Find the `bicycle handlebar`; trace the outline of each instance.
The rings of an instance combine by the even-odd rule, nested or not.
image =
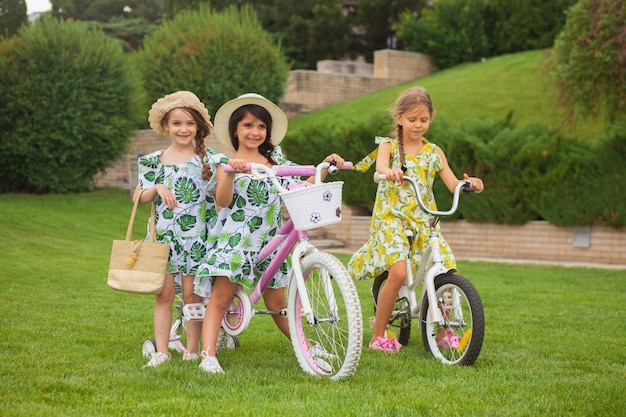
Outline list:
[[[249,163],[245,165],[244,173],[250,173],[258,178],[270,177],[276,186],[280,189],[274,179],[280,176],[315,176],[315,184],[321,183],[321,171],[327,167],[328,173],[332,175],[337,173],[339,169],[346,170],[352,169],[353,163],[346,161],[341,168],[337,168],[335,164],[330,162],[322,162],[316,166],[312,165],[301,165],[285,166],[275,165],[270,168],[263,164]],[[236,172],[234,168],[228,164],[222,164],[223,171],[232,173]]]
[[[416,194],[416,198],[421,209],[426,212],[435,216],[447,216],[453,214],[457,209],[461,191],[466,192],[473,192],[470,181],[464,180],[460,181],[456,186],[454,191],[452,207],[447,211],[442,211],[432,210],[426,207],[423,201],[421,193],[417,184],[417,181],[410,177],[405,175],[401,180],[410,183]],[[381,181],[392,181],[387,179],[385,175],[375,172],[374,175],[374,181],[377,183]]]

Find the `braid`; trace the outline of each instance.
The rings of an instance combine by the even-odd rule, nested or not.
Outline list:
[[[426,89],[422,87],[416,86],[405,90],[398,98],[394,107],[390,112],[393,118],[397,120],[397,118],[402,116],[405,112],[423,105],[427,108],[432,119],[434,111],[431,98]],[[403,170],[406,170],[406,164],[404,148],[402,137],[403,130],[401,125],[398,124],[396,133],[399,152]]]
[[[403,130],[402,125],[398,124],[397,129],[396,138],[398,146],[399,153],[402,167],[405,167],[406,165],[404,146],[402,132]]]
[[[196,152],[199,157],[201,161],[202,167],[202,178],[207,181],[210,180],[213,174],[209,165],[205,163],[206,149],[204,142],[204,138],[199,138],[201,139],[196,139]]]

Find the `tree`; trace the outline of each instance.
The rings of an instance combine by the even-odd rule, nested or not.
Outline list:
[[[464,62],[476,61],[488,55],[488,43],[483,23],[484,4],[483,0],[437,0],[434,9],[425,9],[418,19],[413,14],[405,13],[398,27],[398,35],[405,43],[408,50],[427,54],[431,56],[435,65],[441,69],[448,68]]]
[[[25,0],[0,0],[0,39],[2,36],[7,37],[14,35],[22,24],[27,21],[27,9]]]
[[[143,48],[137,56],[138,66],[143,76],[148,101],[146,107],[160,97],[178,90],[192,90],[206,105],[210,114],[214,114],[223,103],[246,92],[254,92],[262,94],[276,103],[283,97],[288,75],[288,67],[280,48],[261,26],[250,6],[238,10],[234,7],[220,12],[213,12],[207,5],[200,5],[197,10],[190,9],[179,12],[174,18],[165,20],[153,33],[145,38]]]
[[[535,49],[542,49],[552,47],[555,38],[562,29],[565,22],[565,11],[578,0],[518,0],[514,1],[506,0],[488,0],[485,7],[484,22],[486,33],[490,43],[490,55],[497,55]]]
[[[401,20],[401,16],[409,14],[415,17],[419,16],[424,8],[431,1],[425,0],[397,0],[393,1],[385,0],[360,0],[355,3],[353,20],[353,24],[359,35],[359,52],[365,56],[367,60],[371,62],[374,51],[387,48],[395,49],[395,40],[394,26]]]
[[[30,25],[22,25],[17,35],[0,44],[0,96],[3,100],[0,115],[0,168],[0,192],[78,192],[94,188],[93,178],[125,153],[144,109],[139,107],[143,93],[139,76],[128,54],[124,53],[120,42],[110,38],[83,22],[56,19],[47,14]]]
[[[70,18],[77,20],[89,21],[108,22],[115,19],[132,17],[133,18],[142,18],[149,22],[158,22],[164,15],[164,0],[51,0],[52,10],[53,16],[65,19]]]
[[[581,0],[568,10],[565,27],[556,39],[554,49],[554,73],[557,79],[560,97],[568,110],[567,117],[572,117],[576,114],[585,117],[593,117],[605,112],[611,121],[626,120],[626,24],[626,5],[624,0]]]

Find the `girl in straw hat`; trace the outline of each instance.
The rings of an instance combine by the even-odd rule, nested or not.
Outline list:
[[[216,358],[216,346],[222,319],[229,304],[239,285],[250,289],[267,265],[267,261],[257,266],[258,254],[282,225],[281,200],[269,179],[259,180],[245,174],[226,173],[218,166],[216,173],[217,178],[216,203],[223,208],[219,213],[218,226],[213,232],[215,244],[209,251],[206,261],[198,270],[195,281],[197,293],[203,296],[210,296],[202,328],[202,356],[201,369],[211,373],[224,372]],[[215,129],[217,140],[224,146],[231,149],[233,157],[228,163],[239,172],[244,170],[246,163],[264,164],[268,166],[293,164],[282,157],[277,146],[282,141],[287,129],[287,118],[279,107],[258,94],[248,93],[226,103],[216,112]],[[283,289],[288,284],[289,266],[285,262],[264,294],[265,305],[269,310],[280,311],[287,307]],[[288,319],[279,315],[271,315],[279,329],[289,338]],[[335,161],[338,167],[343,166],[343,159],[334,153],[324,161]],[[295,180],[283,179],[288,183]]]
[[[156,351],[146,366],[155,367],[170,359],[168,346],[172,321],[172,305],[175,294],[175,276],[181,275],[183,298],[185,304],[202,302],[201,297],[193,293],[193,278],[206,252],[207,227],[216,221],[217,214],[211,190],[215,188],[215,178],[212,174],[217,164],[228,160],[225,156],[205,147],[205,139],[209,134],[212,127],[208,111],[195,94],[187,91],[179,91],[157,100],[152,106],[148,118],[151,128],[157,133],[171,137],[171,145],[167,148],[139,158],[138,165],[138,189],[146,190],[141,194],[140,203],[156,202],[156,231],[157,241],[170,244],[170,254],[163,291],[157,295],[154,311],[154,328],[156,344]],[[190,321],[186,324],[187,348],[182,360],[199,360],[198,350],[201,328],[200,321]]]

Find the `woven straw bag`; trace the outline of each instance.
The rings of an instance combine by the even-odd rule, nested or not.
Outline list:
[[[113,242],[108,274],[108,285],[112,288],[124,292],[146,294],[160,294],[163,288],[167,264],[169,258],[170,248],[169,244],[156,243],[155,220],[155,203],[152,203],[148,240],[132,240],[132,229],[142,190],[136,197],[134,203],[128,226],[125,240],[114,240]]]

